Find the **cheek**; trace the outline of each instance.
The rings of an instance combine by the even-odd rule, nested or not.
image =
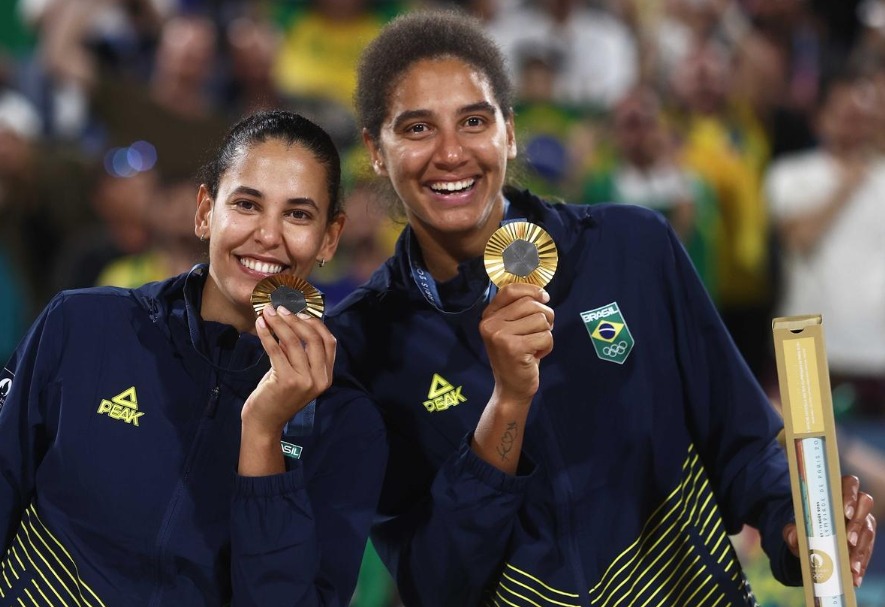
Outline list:
[[[505,138],[501,140],[497,140],[486,145],[475,149],[475,155],[479,158],[483,158],[488,170],[497,170],[504,171],[507,162],[511,156],[511,151]]]
[[[386,163],[386,167],[391,179],[397,181],[404,179],[414,172],[416,163],[415,158],[415,152],[410,153],[401,153],[391,157]]]
[[[286,238],[286,248],[289,255],[293,261],[300,263],[312,263],[317,252],[322,245],[323,239],[323,235],[311,230],[293,230]]]
[[[223,217],[217,217],[213,223],[209,241],[210,263],[213,258],[218,257],[226,256],[248,241],[252,233],[251,227],[248,223],[231,216],[225,216]]]
[[[226,214],[222,215],[216,215],[213,229],[214,233],[222,236],[224,241],[236,240],[240,238],[243,234],[247,234],[250,230],[248,223],[241,218],[231,214]]]
[[[398,147],[393,153],[388,154],[385,160],[385,166],[391,179],[397,178],[400,179],[407,178],[419,173],[428,162],[431,157],[432,153],[431,147],[426,145],[412,144]]]

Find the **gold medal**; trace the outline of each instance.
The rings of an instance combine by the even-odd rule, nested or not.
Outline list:
[[[264,307],[269,304],[276,308],[282,305],[294,314],[304,312],[318,318],[322,318],[324,310],[324,302],[322,294],[307,281],[289,274],[276,274],[265,278],[258,282],[254,288],[251,297],[251,302],[256,315],[260,315]]]
[[[500,288],[511,283],[528,283],[544,288],[554,276],[558,262],[558,251],[550,235],[538,225],[525,221],[514,221],[504,225],[494,232],[486,245],[484,255],[484,264],[490,279]]]

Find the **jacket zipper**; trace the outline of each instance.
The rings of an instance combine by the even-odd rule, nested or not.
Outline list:
[[[163,604],[162,597],[164,589],[163,584],[163,573],[167,550],[167,544],[181,499],[185,491],[195,459],[200,450],[209,421],[214,418],[217,408],[220,392],[220,386],[216,383],[209,393],[207,406],[197,428],[179,480],[171,497],[155,543],[156,552],[154,557],[155,581],[155,588],[149,604],[152,607],[158,607]],[[213,376],[213,381],[217,382],[217,378]]]
[[[574,508],[570,505],[574,491],[562,456],[554,441],[545,441],[553,464],[552,470],[560,471],[551,478],[554,490],[554,497],[557,515],[561,522],[564,532],[561,536],[565,538],[568,550],[571,555],[570,560],[574,577],[578,585],[579,599],[580,605],[590,606],[589,588],[584,570],[582,555],[575,532]],[[539,417],[544,426],[546,436],[556,436],[552,423],[545,408],[541,407]],[[535,402],[532,406],[537,406],[543,403]]]

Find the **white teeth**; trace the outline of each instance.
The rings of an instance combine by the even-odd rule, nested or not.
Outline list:
[[[456,192],[469,188],[474,184],[475,180],[471,179],[466,179],[461,181],[451,182],[442,182],[431,184],[430,188],[435,191]]]
[[[240,258],[240,263],[244,266],[254,271],[267,274],[275,274],[281,272],[285,266],[278,264],[274,264],[263,262],[248,258]]]

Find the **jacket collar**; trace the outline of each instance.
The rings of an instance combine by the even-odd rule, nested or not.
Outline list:
[[[203,321],[200,312],[203,289],[209,270],[207,264],[197,264],[188,272],[166,280],[147,284],[133,291],[133,295],[149,315],[155,326],[166,334],[167,338],[182,355],[195,353],[218,371],[242,374],[249,377],[266,372],[269,363],[258,338],[248,333],[239,333],[231,326],[220,323]]]
[[[521,217],[544,228],[553,238],[559,253],[559,264],[556,275],[546,288],[554,302],[564,295],[571,284],[578,269],[571,254],[586,230],[596,227],[592,206],[580,206],[546,202],[526,191],[507,187],[504,192],[512,207],[511,216]],[[408,227],[402,231],[396,245],[394,255],[375,273],[366,285],[366,289],[382,294],[392,291],[404,291],[410,301],[421,301],[425,299],[414,279],[409,261],[409,248],[414,237]],[[477,267],[484,274],[484,267],[480,258],[463,262],[459,267],[459,276],[452,281],[461,281],[459,299],[463,302],[479,297],[486,283],[477,279]],[[457,288],[459,285],[446,283],[442,289]]]

